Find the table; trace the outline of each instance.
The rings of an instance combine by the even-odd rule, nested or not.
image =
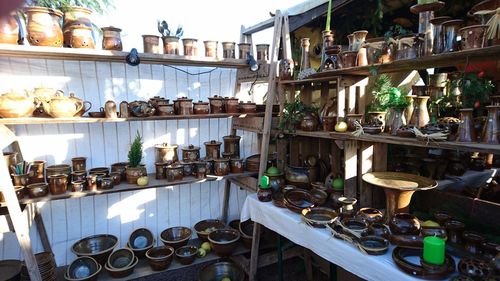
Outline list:
[[[241,212],[241,221],[245,221],[249,219],[285,237],[295,243],[310,250],[323,258],[364,279],[371,281],[410,281],[423,280],[411,276],[400,270],[392,260],[392,249],[395,247],[391,245],[389,250],[386,254],[379,256],[372,256],[361,253],[357,248],[350,244],[341,240],[334,238],[327,229],[312,228],[303,223],[299,215],[288,210],[276,207],[270,202],[260,202],[255,193],[247,196]],[[414,263],[420,263],[416,259]]]

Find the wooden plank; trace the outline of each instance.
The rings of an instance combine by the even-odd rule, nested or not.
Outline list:
[[[348,197],[352,197],[357,198],[357,167],[358,159],[357,150],[358,146],[356,141],[344,141],[344,155],[345,167],[344,182],[345,180],[344,187],[344,195]]]
[[[365,142],[361,142],[360,146],[358,170],[358,183],[360,196],[359,205],[362,207],[368,207],[372,206],[372,193],[373,189],[366,183],[362,180],[361,175],[372,171],[372,169],[374,158],[374,148],[372,144]]]
[[[91,49],[79,49],[65,48],[47,47],[20,45],[0,44],[0,56],[9,57],[36,58],[40,59],[63,60],[95,61],[110,62],[117,62],[124,63],[128,52]],[[175,55],[156,54],[146,53],[140,53],[141,64],[157,64],[180,65],[188,65],[204,67],[239,68],[247,67],[246,60],[236,59],[226,59],[202,57],[194,57]]]
[[[253,236],[251,250],[250,264],[250,268],[248,273],[249,277],[249,281],[253,281],[257,280],[256,278],[256,274],[258,266],[259,252],[259,248],[261,232],[261,226],[258,222],[254,222],[253,233],[252,238]]]
[[[248,65],[247,64],[247,68],[241,68],[237,70],[237,80],[239,83],[250,82],[267,82],[269,78],[268,79],[270,71],[270,69],[269,71],[270,66],[267,62],[259,61],[259,69],[255,72],[251,71]]]
[[[234,178],[230,178],[229,181],[238,186],[243,188],[249,192],[256,192],[258,187],[258,182],[256,178],[254,177],[236,177]]]

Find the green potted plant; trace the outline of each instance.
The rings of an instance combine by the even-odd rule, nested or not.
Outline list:
[[[293,132],[299,127],[303,129],[307,126],[302,126],[301,123],[305,123],[306,118],[308,122],[307,127],[311,128],[317,127],[319,122],[318,119],[318,108],[312,106],[308,106],[303,103],[297,98],[291,102],[285,102],[284,108],[282,113],[280,122],[278,127],[280,131],[284,131]]]
[[[141,164],[142,156],[142,138],[137,130],[136,137],[132,143],[130,149],[128,153],[128,165],[126,168],[126,178],[128,183],[132,184],[136,184],[139,178],[144,175],[144,168]]]
[[[372,93],[372,99],[371,103],[367,107],[368,119],[370,125],[378,125],[385,127],[385,118],[387,113],[389,98],[389,94],[392,87],[391,81],[389,75],[383,74],[378,76],[374,82]]]
[[[158,30],[162,37],[164,48],[164,54],[165,54],[179,55],[179,39],[182,37],[183,33],[183,29],[181,25],[179,25],[174,34],[173,30],[170,30],[168,23],[164,20],[162,21],[158,20]]]

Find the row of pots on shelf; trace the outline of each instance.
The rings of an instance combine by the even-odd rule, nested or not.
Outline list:
[[[252,242],[253,223],[248,221],[227,227],[223,222],[213,219],[199,221],[193,226],[202,245],[197,246],[189,244],[192,233],[190,228],[181,226],[168,228],[161,232],[159,239],[165,245],[154,247],[155,241],[153,233],[144,227],[131,232],[126,247],[113,251],[118,244],[118,239],[113,235],[107,234],[90,236],[82,239],[74,244],[70,250],[79,257],[69,265],[65,276],[67,280],[95,280],[104,266],[111,276],[115,278],[125,278],[132,273],[139,259],[147,259],[152,271],[159,271],[166,270],[173,260],[174,255],[181,264],[186,265],[193,263],[197,256],[204,257],[212,248],[219,257],[229,257],[238,245],[240,238],[246,247],[250,247]],[[233,265],[230,271],[226,272],[222,271],[217,274],[226,274],[222,277],[241,278],[243,273],[239,268]],[[200,272],[200,276],[205,272],[207,267]],[[89,270],[81,270],[82,266]],[[215,270],[209,266],[209,270]],[[204,276],[199,280],[205,280]]]
[[[117,106],[116,102],[111,100],[107,101],[100,111],[88,112],[92,106],[91,102],[80,99],[71,92],[69,97],[65,97],[62,91],[49,88],[36,88],[32,94],[7,93],[0,96],[0,117],[5,118],[15,118],[37,116],[48,116],[56,118],[79,117],[83,116],[87,111],[90,117],[111,118],[116,118],[119,116],[123,118],[132,117],[146,117],[154,115],[162,116],[175,115],[182,115],[218,113],[255,113],[257,110],[257,105],[252,102],[238,102],[238,98],[215,96],[209,98],[209,102],[198,101],[193,103],[193,100],[186,97],[176,99],[173,103],[169,103],[169,100],[162,97],[156,96],[147,101],[137,101],[129,102],[123,101]]]

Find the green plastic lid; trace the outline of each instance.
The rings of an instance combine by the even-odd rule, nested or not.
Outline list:
[[[267,176],[262,176],[260,180],[260,188],[264,189],[268,189],[269,187],[269,177]]]
[[[336,178],[332,181],[331,186],[334,190],[343,190],[344,188],[344,180],[341,178]]]
[[[274,166],[272,166],[268,168],[266,172],[268,174],[273,176],[276,175],[280,174],[280,172],[278,168]]]

